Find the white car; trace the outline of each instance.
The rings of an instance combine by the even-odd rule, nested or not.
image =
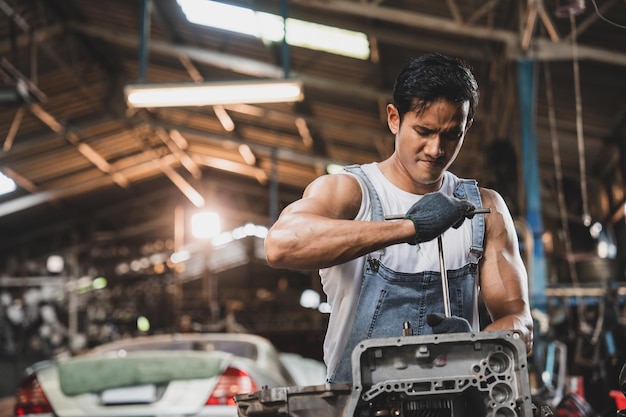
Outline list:
[[[60,417],[131,417],[137,416],[182,417],[236,417],[237,408],[232,396],[237,394],[256,391],[264,387],[277,387],[298,385],[293,373],[288,371],[275,348],[266,338],[250,334],[198,333],[146,336],[117,341],[99,346],[83,354],[69,358],[37,363],[29,368],[19,386],[16,398],[15,416]]]

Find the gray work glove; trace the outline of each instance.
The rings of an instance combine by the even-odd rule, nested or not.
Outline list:
[[[415,238],[408,243],[413,245],[423,242],[429,241],[437,237],[451,227],[458,228],[464,221],[467,213],[475,209],[474,205],[467,201],[448,196],[440,192],[432,192],[425,195],[408,210],[404,218],[410,220],[414,223],[415,231]]]
[[[470,323],[464,318],[456,316],[446,317],[442,314],[437,313],[427,314],[427,324],[432,327],[434,334],[457,333],[473,332]]]

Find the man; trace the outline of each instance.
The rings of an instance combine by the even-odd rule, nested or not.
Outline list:
[[[324,358],[328,368],[328,383],[352,382],[351,352],[358,342],[371,337],[400,336],[403,323],[408,321],[416,334],[442,333],[479,330],[477,299],[480,291],[491,322],[484,330],[515,330],[521,332],[529,352],[532,347],[532,321],[529,306],[526,272],[518,250],[518,243],[512,218],[501,196],[493,190],[478,188],[474,180],[461,180],[447,170],[458,154],[473,120],[479,96],[477,84],[469,68],[460,60],[439,54],[428,54],[410,61],[397,77],[392,103],[387,106],[388,129],[395,135],[395,151],[383,162],[347,167],[344,173],[323,176],[312,182],[305,190],[302,198],[286,207],[266,237],[265,246],[268,263],[276,267],[307,270],[319,268],[323,286],[332,311],[324,344]],[[437,237],[442,233],[452,318],[445,318],[440,275]],[[474,209],[482,206],[491,210],[490,214],[472,214]],[[400,220],[385,221],[385,216],[401,214]]]

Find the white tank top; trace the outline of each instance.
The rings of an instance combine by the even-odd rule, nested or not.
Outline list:
[[[324,292],[331,307],[331,314],[324,344],[324,358],[328,369],[335,369],[341,353],[344,349],[353,322],[359,295],[365,260],[364,256],[343,264],[319,270]],[[437,239],[416,245],[400,244],[390,246],[379,252],[381,256],[377,256],[384,265],[395,271],[410,273],[426,271],[439,271],[439,255]],[[361,166],[379,195],[383,210],[385,216],[403,214],[423,196],[403,191],[391,183],[380,170],[376,162]],[[444,258],[448,270],[461,268],[469,262],[469,250],[472,238],[471,221],[466,221],[457,229],[451,228],[443,234]],[[355,220],[371,220],[371,204],[367,188],[357,176],[346,172],[335,175],[351,175],[358,180],[362,191],[362,202]],[[451,196],[461,180],[453,174],[445,171],[442,186],[439,191]]]

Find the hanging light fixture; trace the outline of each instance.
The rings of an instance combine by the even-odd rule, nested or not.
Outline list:
[[[125,87],[124,91],[128,105],[137,108],[175,107],[190,106],[204,106],[215,105],[268,103],[301,101],[303,97],[301,80],[253,80],[251,81],[236,81],[192,83],[142,84],[132,84]]]

